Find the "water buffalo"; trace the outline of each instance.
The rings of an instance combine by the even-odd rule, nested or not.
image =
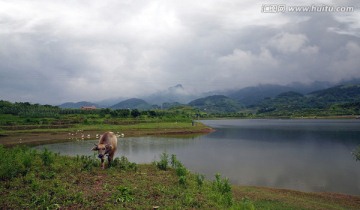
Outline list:
[[[105,166],[104,161],[106,154],[108,157],[108,166],[110,166],[112,160],[113,160],[115,152],[116,152],[117,148],[117,139],[116,135],[112,132],[105,132],[104,134],[100,136],[99,143],[94,145],[96,146],[93,149],[92,147],[92,151],[98,151],[98,156],[101,160],[101,166],[104,170]]]

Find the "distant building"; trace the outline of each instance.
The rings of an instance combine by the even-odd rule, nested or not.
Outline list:
[[[98,109],[94,106],[83,106],[82,105],[81,110],[93,110]]]

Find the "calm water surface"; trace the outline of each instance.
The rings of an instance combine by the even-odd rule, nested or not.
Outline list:
[[[136,137],[132,138],[120,138],[117,156],[126,156],[130,161],[140,163],[148,163],[159,159],[159,155],[165,151],[170,154],[176,154],[179,160],[185,164],[191,171],[204,174],[210,179],[217,173],[229,178],[232,183],[236,184],[274,187],[316,192],[325,191],[360,195],[360,162],[355,161],[351,153],[360,142],[360,120],[207,120],[202,122],[214,128],[216,132],[201,136],[190,138]],[[51,150],[66,155],[92,155],[91,148],[98,140],[90,141],[71,142],[39,146],[38,150],[46,147]]]

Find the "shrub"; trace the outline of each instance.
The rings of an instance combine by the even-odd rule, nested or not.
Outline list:
[[[231,190],[231,186],[229,183],[228,179],[221,179],[221,175],[220,174],[216,174],[215,177],[215,179],[213,183],[213,189],[218,195],[216,196],[220,203],[221,203],[227,206],[231,206],[233,203],[233,199]]]
[[[255,210],[255,208],[252,202],[246,197],[244,199],[243,197],[240,205],[242,207],[239,209],[246,210]]]
[[[177,176],[181,177],[182,176],[186,176],[188,172],[188,170],[183,166],[176,168],[176,172]]]
[[[160,157],[160,161],[158,162],[156,162],[157,167],[162,170],[167,170],[169,162],[168,159],[169,159],[169,155],[165,152],[164,151]]]
[[[118,158],[118,157],[113,160],[111,164],[111,167],[119,168],[123,170],[135,170],[135,171],[137,170],[137,166],[136,163],[132,162],[129,161],[127,157],[123,156],[120,158]]]
[[[217,173],[215,176],[215,182],[214,180],[213,185],[215,189],[216,190],[220,193],[223,194],[230,193],[231,191],[231,185],[230,185],[228,180],[227,178],[225,179],[221,179],[221,175]]]
[[[179,184],[183,186],[186,186],[186,176],[179,176]]]
[[[11,149],[5,149],[1,144],[0,147],[0,154],[2,158],[0,160],[0,179],[2,180],[6,180],[11,179],[18,176],[19,175],[25,175],[29,172],[36,154],[36,152],[29,149],[30,148],[24,147],[18,147]]]
[[[80,161],[82,165],[82,170],[90,171],[93,167],[100,167],[100,163],[97,159],[95,154],[92,156],[87,156],[81,155],[83,156],[77,156],[77,161]]]
[[[205,176],[200,174],[197,174],[196,176],[196,180],[199,187],[203,186],[204,180],[205,180]]]
[[[129,202],[134,200],[133,193],[128,187],[119,186],[118,185],[117,190],[113,195],[113,199],[115,199],[115,202],[118,203],[124,203]]]
[[[54,153],[53,153],[46,148],[45,148],[43,152],[40,155],[41,158],[43,162],[44,166],[50,166],[54,161],[54,155],[55,157]]]

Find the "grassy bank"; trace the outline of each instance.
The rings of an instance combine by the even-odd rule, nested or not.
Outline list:
[[[127,137],[132,136],[161,135],[177,135],[198,134],[211,132],[213,130],[200,123],[197,123],[193,126],[191,121],[187,122],[178,122],[174,121],[172,122],[156,121],[152,122],[132,121],[126,122],[128,123],[114,125],[110,124],[99,124],[93,125],[77,124],[67,128],[42,128],[3,130],[0,133],[0,144],[7,146],[12,146],[22,144],[30,145],[66,141],[70,141],[83,138],[88,139],[95,139],[96,134],[102,134],[103,132],[110,131],[122,133]]]
[[[245,187],[231,186],[228,181],[219,175],[212,181],[206,179],[201,175],[191,173],[173,156],[165,154],[160,155],[159,160],[152,164],[140,164],[131,163],[124,157],[116,159],[113,165],[105,170],[100,170],[99,161],[96,157],[69,157],[57,155],[47,151],[36,152],[27,148],[16,148],[6,149],[0,145],[0,153],[2,157],[0,161],[0,208],[5,209],[91,209],[97,208],[112,209],[152,209],[155,205],[162,209],[293,209],[360,209],[360,197],[325,193],[311,193],[255,187]]]

